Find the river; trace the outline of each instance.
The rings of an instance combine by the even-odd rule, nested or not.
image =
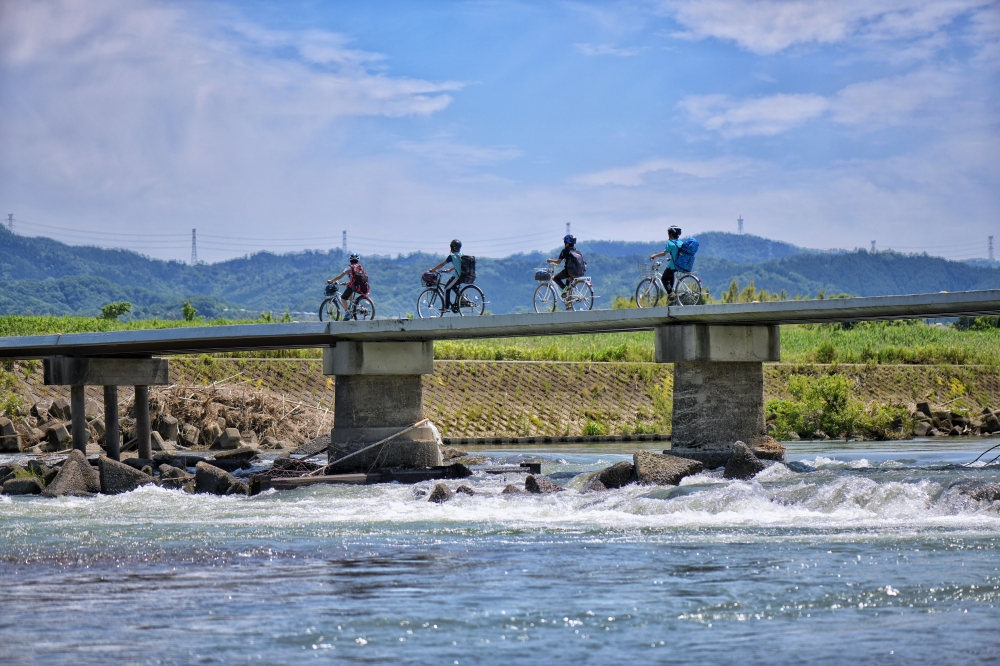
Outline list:
[[[997,439],[891,443],[791,443],[787,464],[775,464],[751,482],[725,481],[717,471],[689,477],[677,488],[630,487],[594,494],[579,494],[580,473],[630,458],[631,449],[585,446],[477,451],[495,461],[543,459],[543,472],[570,490],[545,496],[498,494],[506,483],[523,483],[524,475],[474,477],[467,482],[477,492],[438,506],[417,495],[434,485],[320,486],[247,498],[204,496],[147,487],[124,495],[75,498],[0,497],[0,661],[8,663],[82,664],[301,663],[308,658],[332,662],[422,664],[536,664],[550,659],[586,665],[614,662],[757,664],[790,663],[982,663],[1000,660],[1000,503],[974,502],[954,485],[964,480],[1000,482],[1000,466],[961,467]]]

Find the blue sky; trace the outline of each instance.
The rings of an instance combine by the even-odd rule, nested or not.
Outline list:
[[[0,8],[0,201],[21,233],[50,235],[70,242],[129,247],[160,258],[188,259],[191,227],[199,230],[199,258],[212,261],[264,249],[279,251],[337,246],[347,228],[351,247],[367,254],[441,250],[456,235],[475,253],[494,256],[557,246],[567,220],[580,238],[643,240],[662,238],[671,223],[693,233],[734,229],[741,214],[748,232],[812,247],[877,246],[963,258],[986,256],[986,237],[1000,230],[1000,8],[986,0],[869,1],[683,0],[609,3],[547,2],[154,2],[147,0],[8,0]]]

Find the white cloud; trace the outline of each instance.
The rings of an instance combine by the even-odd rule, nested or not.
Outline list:
[[[522,151],[509,147],[484,147],[462,144],[451,141],[448,137],[442,137],[437,139],[420,143],[407,141],[399,141],[396,145],[407,152],[427,157],[436,161],[458,166],[479,165],[512,160],[522,156]]]
[[[823,96],[812,94],[777,94],[768,96],[740,100],[724,95],[694,95],[685,97],[678,105],[687,112],[692,121],[709,130],[717,131],[728,138],[757,135],[772,136],[796,127],[823,114],[829,107],[829,101]]]
[[[642,50],[638,48],[621,48],[606,44],[578,43],[574,45],[582,54],[589,56],[597,56],[608,55],[622,57],[629,57],[638,55]]]
[[[796,44],[831,44],[852,40],[871,43],[927,37],[951,24],[955,19],[976,9],[991,5],[991,0],[667,0],[661,4],[661,10],[675,19],[685,29],[673,35],[680,38],[695,40],[714,38],[734,42],[743,48],[758,54],[774,54]]]
[[[885,126],[901,125],[911,120],[916,114],[934,107],[936,103],[956,97],[958,81],[952,73],[937,69],[925,69],[902,76],[852,84],[840,90],[831,100],[831,118],[841,124],[858,126],[862,124],[867,131]]]
[[[661,171],[668,171],[703,179],[712,178],[741,169],[748,164],[747,160],[727,158],[717,158],[708,160],[653,159],[644,161],[632,166],[608,169],[575,177],[573,181],[582,185],[591,186],[616,185],[634,187],[646,184],[645,175]]]

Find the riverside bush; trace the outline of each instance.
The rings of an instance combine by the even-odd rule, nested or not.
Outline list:
[[[822,438],[825,434],[833,438],[886,440],[912,438],[915,423],[905,406],[876,403],[868,406],[852,397],[852,383],[846,376],[833,374],[816,377],[793,375],[789,378],[788,390],[793,400],[778,399],[767,401],[766,406],[767,419],[774,424],[774,436],[779,439],[787,439],[794,433],[803,438]]]

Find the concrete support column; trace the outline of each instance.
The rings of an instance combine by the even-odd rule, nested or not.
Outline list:
[[[104,386],[105,443],[105,448],[107,456],[111,459],[116,461],[120,461],[120,434],[118,414],[118,386],[110,385],[112,386]]]
[[[151,440],[151,429],[149,407],[149,397],[148,386],[137,386],[134,387],[135,394],[134,405],[134,410],[136,422],[135,431],[137,442],[138,457],[146,459],[152,459]]]
[[[335,417],[328,460],[334,461],[352,452],[391,436],[423,419],[422,381],[421,375],[433,372],[433,342],[364,342],[346,341],[324,351],[324,374],[335,375]],[[337,471],[356,471],[374,468],[420,468],[442,464],[435,431],[428,423],[395,438],[388,443],[355,456],[337,467]]]
[[[89,433],[86,420],[86,409],[85,386],[81,385],[71,385],[71,429],[73,448],[81,451],[85,453]]]
[[[709,466],[724,464],[734,443],[740,440],[752,447],[760,443],[765,435],[763,380],[763,362],[780,361],[780,335],[778,326],[758,326],[676,325],[657,328],[655,337],[657,362],[674,363],[674,382],[671,449],[679,455],[700,459]]]

